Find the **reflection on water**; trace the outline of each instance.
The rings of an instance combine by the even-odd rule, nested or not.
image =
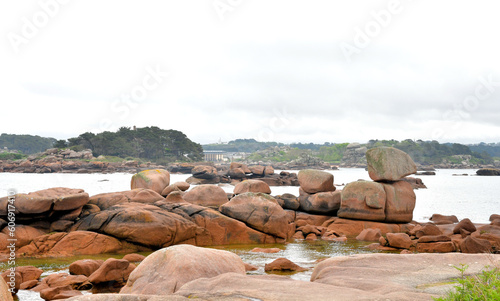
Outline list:
[[[257,245],[219,246],[214,248],[230,251],[239,255],[243,261],[258,267],[258,270],[247,273],[251,275],[259,275],[266,274],[264,270],[264,266],[278,258],[286,258],[302,267],[307,268],[307,271],[295,273],[278,273],[283,275],[287,275],[294,279],[299,280],[309,281],[313,269],[319,259],[356,254],[379,252],[367,249],[366,247],[370,242],[349,241],[345,243],[318,240],[313,242],[305,241],[297,241],[292,243],[276,245]],[[279,248],[283,250],[276,253],[258,253],[250,252],[254,247],[269,248]]]

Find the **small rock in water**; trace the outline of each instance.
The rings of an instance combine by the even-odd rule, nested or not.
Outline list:
[[[304,271],[307,269],[301,267],[289,260],[285,258],[279,258],[268,264],[265,264],[265,270],[266,272],[273,271],[294,271],[299,272]]]

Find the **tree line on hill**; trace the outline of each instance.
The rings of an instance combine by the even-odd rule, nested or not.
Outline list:
[[[305,155],[316,157],[326,162],[339,163],[342,159],[349,143],[334,143],[326,142],[322,144],[312,143],[295,143],[287,144],[275,142],[259,142],[254,139],[237,139],[224,144],[215,144],[201,145],[192,141],[179,131],[173,130],[164,130],[157,127],[147,127],[134,129],[123,127],[115,132],[106,131],[96,134],[88,132],[67,140],[59,140],[31,135],[0,134],[0,151],[6,147],[10,150],[17,150],[26,155],[42,152],[49,148],[55,147],[60,148],[70,147],[74,150],[91,149],[94,156],[104,155],[125,158],[131,157],[149,160],[161,163],[166,163],[174,161],[198,161],[203,159],[203,150],[220,150],[228,152],[237,152],[254,153],[249,159],[283,162],[293,160]],[[455,143],[440,143],[436,141],[427,141],[406,139],[402,141],[390,140],[371,140],[360,146],[366,146],[367,149],[379,146],[391,146],[405,151],[417,162],[423,164],[438,164],[446,160],[453,163],[458,163],[457,155],[470,156],[472,163],[481,164],[492,164],[495,158],[500,158],[500,143],[482,143],[471,145],[467,145]],[[20,154],[2,153],[0,159],[19,159]],[[270,149],[274,151],[265,151]]]
[[[204,150],[220,150],[232,152],[241,152],[252,153],[247,159],[254,161],[267,160],[277,162],[283,162],[297,159],[305,155],[315,156],[326,162],[335,163],[340,163],[343,157],[349,143],[334,143],[326,142],[322,144],[304,143],[294,143],[286,145],[282,143],[270,142],[258,142],[253,139],[239,139],[223,144],[215,144],[203,145]],[[481,143],[477,145],[467,145],[455,143],[446,143],[442,144],[436,141],[427,141],[406,139],[402,141],[390,140],[370,140],[367,144],[360,144],[368,149],[380,146],[389,146],[397,148],[406,152],[413,158],[415,162],[423,164],[439,164],[446,160],[451,163],[459,163],[460,159],[455,156],[459,155],[471,156],[470,162],[477,164],[489,164],[493,163],[495,157],[500,157],[500,143],[494,144],[489,144]]]
[[[67,140],[57,140],[53,138],[43,138],[46,140],[40,140],[38,136],[31,136],[31,140],[17,139],[17,143],[9,144],[9,149],[16,149],[26,151],[25,154],[31,154],[44,151],[49,148],[68,148],[78,151],[85,149],[90,149],[95,157],[102,155],[107,156],[114,156],[122,158],[129,157],[150,160],[159,163],[165,163],[177,161],[198,161],[203,159],[203,150],[200,144],[193,142],[182,132],[175,130],[164,130],[157,127],[148,127],[133,129],[126,127],[121,127],[118,131],[114,132],[107,131],[96,134],[89,132],[81,134],[77,137],[71,138]],[[28,147],[29,145],[37,143],[41,144],[38,148]],[[30,136],[28,135],[12,135],[15,136]],[[50,144],[45,143],[50,140]]]
[[[52,147],[57,140],[53,138],[48,138],[32,135],[21,135],[1,133],[0,137],[0,149],[6,148],[9,150],[19,151],[25,154],[32,154],[45,151],[47,149]]]

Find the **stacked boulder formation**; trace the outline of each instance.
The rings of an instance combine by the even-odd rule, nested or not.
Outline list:
[[[306,170],[301,170],[298,174],[298,179],[300,187],[299,190],[299,194],[300,210],[308,213],[317,214],[322,214],[334,216],[339,208],[341,199],[341,192],[336,190],[334,183],[334,178],[333,174],[327,172],[316,170],[308,169]]]
[[[412,186],[407,182],[402,180],[405,176],[416,173],[417,169],[415,164],[409,155],[402,151],[391,147],[372,148],[366,152],[369,176],[374,181],[358,181],[350,183],[343,189],[340,209],[338,211],[338,216],[343,218],[385,222],[392,223],[407,223],[412,221],[416,198]]]

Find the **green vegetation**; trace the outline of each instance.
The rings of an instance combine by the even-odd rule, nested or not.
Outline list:
[[[248,156],[247,159],[253,161],[257,161],[266,160],[274,162],[287,162],[298,159],[305,154],[309,153],[309,150],[303,150],[296,148],[291,148],[287,150],[281,150],[273,152],[256,152]]]
[[[436,141],[425,141],[408,139],[400,142],[395,140],[370,140],[366,146],[368,149],[380,146],[391,146],[401,150],[409,154],[415,162],[423,164],[437,164],[447,162],[454,164],[460,164],[463,160],[456,156],[469,156],[469,162],[473,164],[493,164],[493,159],[487,152],[480,153],[472,151],[467,145],[452,143],[441,144]]]
[[[23,154],[18,153],[2,152],[4,153],[0,153],[0,160],[16,160],[26,158],[27,156]]]
[[[287,162],[305,156],[315,157],[325,162],[339,164],[342,160],[347,149],[348,143],[343,143],[335,144],[327,142],[321,145],[311,143],[307,144],[295,143],[286,146],[281,144],[269,142],[265,143],[258,142],[252,139],[230,141],[228,144],[222,144],[204,145],[204,149],[219,150],[228,150],[253,153],[246,159],[254,161]],[[456,143],[449,143],[441,144],[436,141],[427,141],[406,139],[402,141],[392,140],[370,140],[368,143],[359,145],[368,149],[376,147],[385,146],[395,147],[409,154],[415,162],[425,165],[429,165],[445,163],[452,164],[462,164],[464,161],[470,164],[475,164],[482,165],[491,164],[495,161],[488,153],[484,151],[480,153],[472,150],[469,146]],[[264,147],[270,145],[267,149],[261,150]]]
[[[68,139],[70,148],[74,150],[91,149],[95,157],[100,155],[124,158],[130,157],[151,160],[160,163],[166,163],[176,161],[197,161],[202,159],[202,146],[189,140],[182,132],[174,130],[163,130],[157,127],[150,127],[138,128],[135,130],[125,127],[121,127],[117,132],[111,132],[107,131],[97,134],[87,132],[82,134],[77,137]]]
[[[38,136],[28,135],[22,135],[8,134],[2,133],[0,136],[0,149],[8,148],[10,150],[16,150],[20,151],[25,154],[32,154],[44,151],[49,148],[52,148],[54,143],[57,140],[53,138],[46,138]]]
[[[485,143],[483,142],[478,144],[470,145],[469,146],[470,149],[475,152],[480,153],[486,152],[488,154],[493,157],[500,157],[500,142],[498,143]]]
[[[340,144],[331,144],[331,146],[321,146],[317,155],[317,157],[326,162],[333,163],[340,163],[343,157],[345,151],[347,147],[348,143],[342,143]]]
[[[458,285],[454,287],[454,290],[449,292],[446,296],[439,298],[434,298],[434,300],[443,301],[460,301],[465,300],[469,301],[482,300],[500,300],[500,270],[497,266],[496,268],[483,270],[480,274],[472,276],[465,277],[465,272],[469,266],[463,264],[459,267],[455,267],[460,273],[460,277],[457,281]]]
[[[203,145],[203,150],[220,150],[228,152],[242,152],[251,153],[266,149],[271,147],[280,146],[284,146],[284,143],[270,142],[259,142],[254,139],[237,139],[226,144],[211,144]]]

